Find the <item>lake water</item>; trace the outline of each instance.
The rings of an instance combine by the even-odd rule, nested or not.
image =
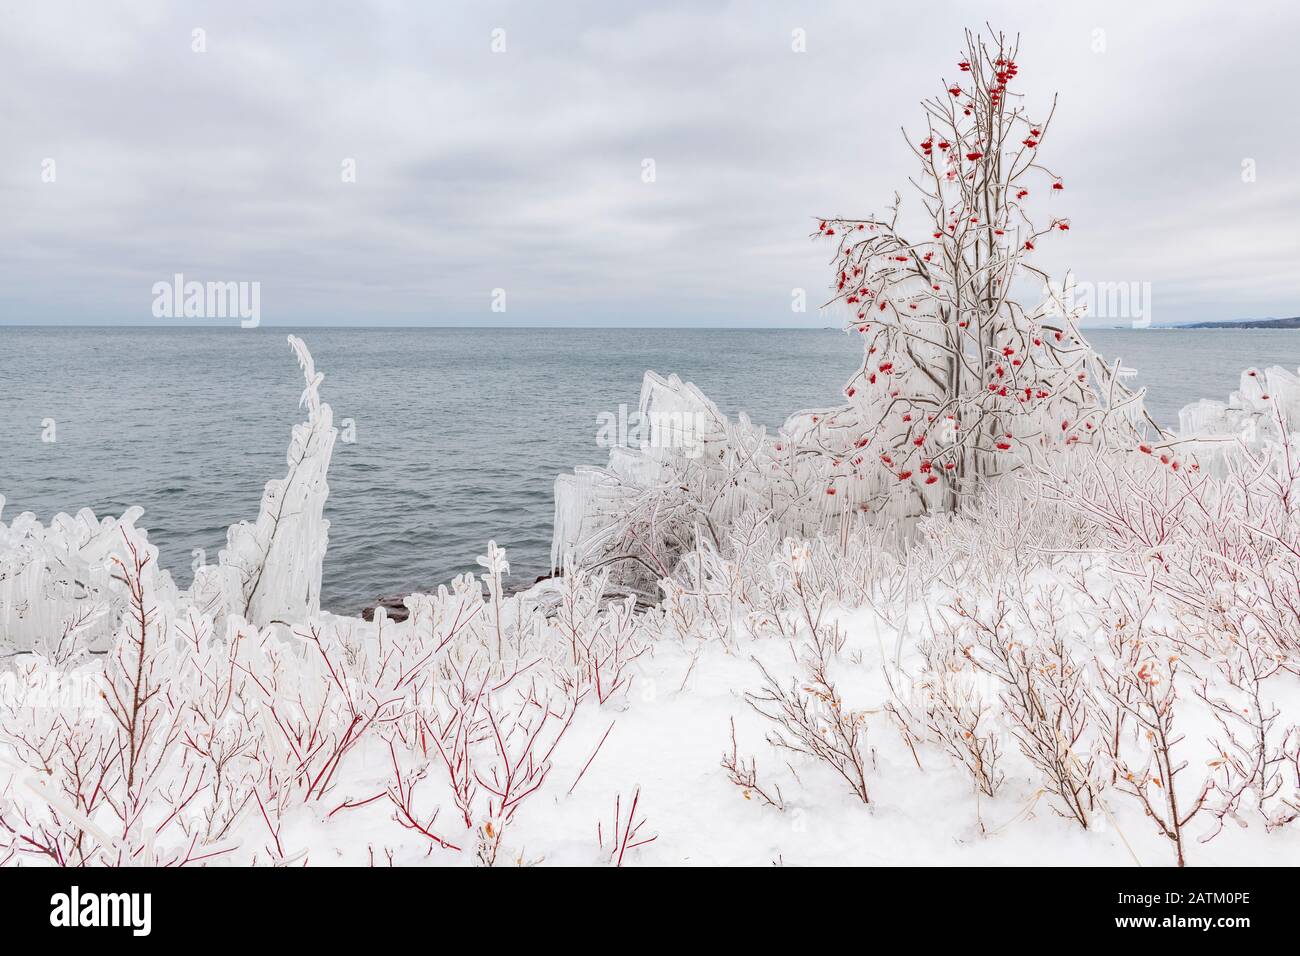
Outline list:
[[[643,373],[647,368],[693,381],[728,414],[744,409],[755,421],[775,427],[794,410],[835,402],[861,355],[856,340],[836,331],[632,329],[299,329],[325,378],[320,394],[334,409],[336,423],[352,418],[356,441],[336,444],[329,482],[330,540],[322,598],[329,609],[354,613],[378,596],[429,588],[475,566],[490,537],[506,548],[516,584],[548,571],[555,475],[581,463],[603,464],[608,452],[597,445],[598,415],[636,407]],[[30,510],[46,521],[56,512],[91,507],[101,518],[140,504],[151,539],[180,586],[188,585],[193,549],[204,549],[212,562],[233,520],[254,519],[265,480],[283,475],[290,427],[304,417],[296,406],[303,383],[282,329],[0,328],[0,494],[6,497],[4,520]],[[1200,397],[1225,399],[1246,366],[1300,366],[1300,332],[1255,330],[1139,331],[1091,331],[1088,338],[1109,359],[1122,358],[1149,390],[1148,406],[1159,422],[1175,424],[1179,407]],[[56,442],[41,441],[46,419],[54,420]]]

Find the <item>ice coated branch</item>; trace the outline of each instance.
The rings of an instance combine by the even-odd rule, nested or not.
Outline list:
[[[241,522],[228,528],[227,547],[220,553],[216,568],[198,568],[191,591],[194,602],[210,608],[215,607],[258,624],[301,621],[315,617],[319,611],[321,574],[328,540],[329,523],[322,515],[328,492],[327,473],[337,432],[333,426],[331,406],[320,401],[318,389],[323,379],[303,341],[292,335],[287,338],[302,368],[305,384],[299,405],[309,410],[307,422],[294,426],[287,456],[287,476],[267,482],[255,523]]]

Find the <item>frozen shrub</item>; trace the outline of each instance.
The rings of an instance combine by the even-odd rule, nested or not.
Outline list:
[[[994,679],[999,689],[999,702],[1020,751],[1035,769],[1056,810],[1087,830],[1094,810],[1097,772],[1092,751],[1085,671],[1063,630],[1056,602],[1059,595],[1050,587],[1031,598],[1011,598],[999,589],[978,608],[959,597],[951,606],[956,622],[948,637],[977,671]]]
[[[1216,754],[1209,764],[1217,769],[1214,783],[1217,800],[1212,808],[1221,821],[1228,818],[1247,826],[1243,815],[1252,811],[1258,814],[1270,831],[1300,819],[1300,779],[1295,775],[1296,756],[1300,749],[1300,726],[1282,723],[1282,710],[1274,703],[1265,682],[1285,672],[1295,674],[1295,666],[1257,645],[1232,646],[1215,664],[1214,680],[1204,679],[1196,693],[1209,707],[1222,733],[1209,741]]]
[[[805,664],[803,674],[782,684],[760,663],[756,661],[763,678],[761,689],[745,693],[745,700],[758,713],[774,725],[767,739],[773,747],[812,758],[833,770],[848,786],[854,796],[865,804],[870,802],[866,778],[867,755],[864,751],[866,734],[866,714],[848,708],[827,673],[826,647],[813,648]]]
[[[1136,647],[1134,656],[1118,662],[1113,669],[1102,668],[1101,691],[1109,704],[1132,720],[1133,734],[1121,735],[1115,761],[1118,772],[1117,788],[1137,801],[1162,836],[1172,843],[1178,867],[1184,866],[1187,825],[1205,808],[1214,783],[1210,776],[1192,777],[1192,787],[1183,789],[1178,776],[1190,767],[1179,746],[1186,740],[1176,725],[1176,705],[1179,699],[1177,681],[1181,665],[1176,654],[1161,659],[1159,646]]]
[[[647,819],[643,816],[638,820],[637,814],[640,797],[640,789],[638,786],[627,803],[626,818],[621,807],[625,804],[621,795],[616,795],[615,800],[612,825],[608,832],[609,842],[606,842],[606,832],[601,823],[597,823],[597,841],[601,849],[606,852],[611,863],[617,868],[622,867],[628,851],[651,843],[658,839],[658,834],[644,836],[641,832]]]
[[[995,723],[1000,711],[995,702],[990,701],[966,655],[952,641],[930,640],[923,645],[924,669],[922,678],[906,688],[899,688],[897,679],[886,670],[892,698],[884,707],[894,717],[917,764],[921,766],[917,746],[930,742],[937,743],[953,762],[969,774],[975,787],[986,796],[995,797],[1005,778],[1001,765],[1002,751],[1001,728]]]
[[[734,718],[731,722],[731,750],[723,754],[721,765],[726,771],[730,782],[741,789],[745,799],[751,799],[751,794],[756,795],[762,803],[780,811],[785,811],[785,803],[779,785],[761,785],[755,759],[751,758],[747,761],[739,755]]]
[[[97,519],[89,509],[83,509],[74,517],[59,513],[44,527],[31,512],[18,515],[9,526],[0,521],[0,651],[53,651],[62,646],[65,654],[75,647],[103,650],[111,641],[129,598],[112,571],[114,559],[125,557],[124,540],[145,537],[135,526],[144,510],[132,506],[119,518]],[[176,592],[166,571],[156,571],[157,585],[174,598]],[[0,495],[0,511],[5,501]]]

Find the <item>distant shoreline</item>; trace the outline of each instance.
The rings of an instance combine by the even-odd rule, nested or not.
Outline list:
[[[1290,318],[1250,320],[1219,322],[1205,322],[1176,326],[1172,328],[1191,329],[1300,329],[1300,317],[1292,317]]]

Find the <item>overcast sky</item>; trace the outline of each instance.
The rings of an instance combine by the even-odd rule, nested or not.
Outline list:
[[[827,325],[825,317],[791,312],[791,289],[803,287],[818,304],[828,284],[827,247],[808,241],[814,215],[878,212],[904,184],[912,162],[898,128],[920,129],[919,101],[955,75],[963,28],[984,22],[1023,35],[1019,85],[1031,107],[1061,98],[1043,159],[1063,173],[1067,189],[1050,201],[1074,226],[1040,253],[1040,264],[1094,281],[1152,282],[1155,323],[1300,314],[1300,129],[1294,68],[1300,20],[1295,3],[1123,3],[627,2],[142,2],[4,3],[0,48],[0,323],[151,323],[152,284],[171,278],[260,281],[263,324]],[[492,291],[506,289],[507,313],[491,312]],[[792,50],[793,30],[806,31],[806,53]],[[1257,181],[1242,182],[1245,159],[1254,160]],[[356,182],[342,181],[346,159],[355,160]],[[654,160],[655,182],[643,182],[643,160]],[[505,52],[492,52],[495,29],[504,30]],[[194,29],[203,29],[206,52],[194,52]]]

